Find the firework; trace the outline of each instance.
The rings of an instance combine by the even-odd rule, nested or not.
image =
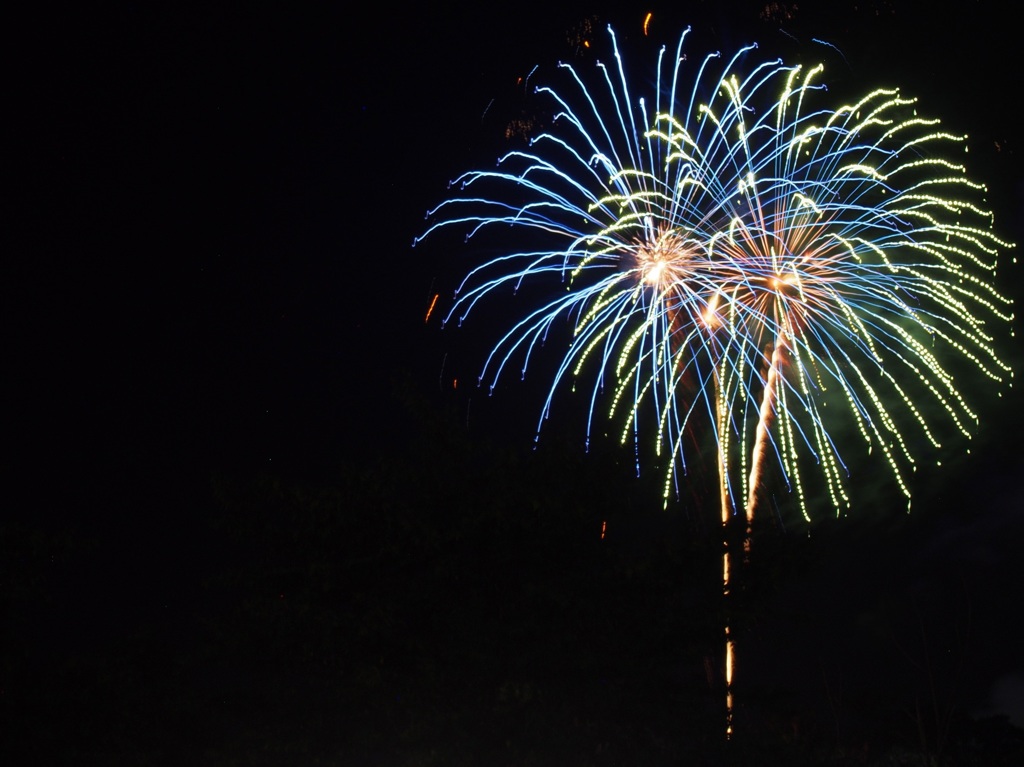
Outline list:
[[[971,180],[962,161],[967,141],[918,114],[916,101],[895,90],[877,90],[852,103],[828,106],[821,66],[809,68],[756,58],[756,47],[692,58],[686,56],[687,29],[672,49],[660,49],[649,93],[634,93],[611,28],[612,60],[585,73],[562,63],[566,86],[535,89],[553,108],[550,128],[500,159],[495,169],[468,172],[453,182],[459,193],[429,212],[425,237],[441,228],[462,228],[468,239],[495,235],[499,254],[471,269],[457,291],[445,322],[467,320],[482,300],[529,285],[550,289],[499,337],[483,366],[480,382],[491,390],[513,366],[524,376],[542,346],[557,347],[557,363],[538,418],[538,433],[560,389],[570,387],[587,401],[587,444],[599,421],[610,418],[623,442],[633,442],[638,471],[644,439],[666,463],[665,498],[678,488],[690,459],[708,452],[687,437],[698,428],[712,433],[723,516],[742,510],[752,516],[768,472],[795,497],[807,518],[810,474],[820,477],[834,511],[849,507],[847,451],[877,451],[910,503],[909,477],[922,450],[936,450],[947,437],[970,437],[977,420],[959,380],[967,372],[1009,386],[1013,373],[997,352],[996,331],[1012,319],[1011,302],[995,289],[996,261],[1009,244],[995,234],[983,186]]]

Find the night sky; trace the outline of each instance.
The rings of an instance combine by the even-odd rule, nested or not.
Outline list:
[[[825,80],[856,92],[896,84],[971,142],[972,174],[988,183],[999,233],[1024,243],[1024,133],[1017,115],[1020,65],[1015,25],[996,1],[918,4],[874,1],[782,4],[692,2],[692,10],[599,3],[553,11],[544,3],[298,10],[288,5],[84,11],[55,7],[6,18],[2,56],[6,379],[7,497],[0,520],[0,711],[5,764],[595,764],[711,764],[720,722],[717,508],[686,496],[661,509],[659,471],[632,477],[632,452],[607,442],[584,454],[578,414],[562,411],[532,450],[545,377],[512,378],[489,398],[472,383],[506,316],[458,330],[423,321],[435,293],[440,314],[475,255],[453,237],[411,245],[459,172],[490,165],[508,146],[505,130],[536,107],[516,81],[564,60],[594,60],[578,43],[588,22],[602,44],[610,21],[628,48],[644,51],[642,21],[652,11],[650,35],[671,46],[688,23],[697,49],[731,50],[752,40],[804,52],[815,37],[836,45]],[[912,514],[870,474],[852,481],[852,515],[809,532],[794,516],[775,520],[756,540],[739,619],[740,723],[783,747],[871,748],[917,736],[914,712],[937,703],[976,723],[997,715],[1024,729],[1020,544],[1024,531],[1020,395],[972,397],[982,421],[970,452],[918,472]],[[1001,288],[1020,301],[1020,265],[1001,270]],[[878,700],[890,702],[900,725],[871,726]],[[1007,343],[1005,357],[1020,369],[1020,349]],[[630,59],[638,74],[654,59]]]

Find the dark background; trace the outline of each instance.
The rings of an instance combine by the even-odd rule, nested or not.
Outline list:
[[[492,327],[445,329],[423,319],[436,292],[441,310],[474,254],[446,239],[410,246],[458,172],[490,164],[508,145],[504,129],[533,108],[516,79],[567,59],[587,69],[595,54],[578,46],[588,22],[600,46],[611,21],[638,74],[654,61],[642,39],[643,15],[652,10],[651,37],[673,46],[683,24],[695,26],[694,50],[731,50],[754,39],[796,55],[824,55],[811,37],[835,43],[825,78],[839,94],[898,84],[953,131],[970,133],[972,175],[987,181],[999,231],[1021,242],[1022,144],[1015,100],[1020,68],[1013,22],[997,2],[914,3],[693,4],[687,9],[594,4],[556,11],[543,4],[299,9],[280,4],[73,11],[58,5],[4,18],[2,54],[6,475],[0,539],[0,726],[5,764],[574,764],[841,763],[845,757],[880,763],[898,753],[948,755],[961,763],[996,764],[1022,754],[1024,667],[1020,659],[1020,395],[975,399],[982,420],[970,453],[919,471],[912,515],[869,477],[853,480],[854,513],[840,522],[759,529],[732,618],[738,641],[736,737],[724,746],[719,535],[714,507],[685,496],[661,510],[659,472],[633,477],[631,452],[600,442],[586,454],[572,413],[556,418],[531,450],[544,377],[510,382],[489,398],[469,385],[495,338]],[[1019,266],[1001,271],[1004,291],[1019,297]]]

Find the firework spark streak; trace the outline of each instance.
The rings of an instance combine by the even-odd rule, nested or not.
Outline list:
[[[672,49],[661,48],[650,93],[634,94],[613,31],[609,28],[612,59],[587,73],[562,63],[565,88],[537,87],[555,113],[550,129],[502,157],[495,169],[468,172],[453,182],[459,193],[429,212],[425,237],[442,228],[459,228],[470,238],[498,235],[499,254],[468,272],[444,321],[464,322],[484,298],[538,284],[553,288],[500,337],[485,361],[479,382],[492,390],[513,365],[523,376],[542,345],[562,347],[538,421],[538,432],[563,387],[582,392],[587,402],[587,445],[600,420],[612,419],[623,442],[633,442],[638,471],[643,437],[666,464],[666,503],[700,447],[685,436],[702,427],[714,435],[724,514],[743,507],[751,517],[769,464],[775,481],[794,495],[809,520],[809,476],[819,476],[835,513],[849,507],[847,453],[862,445],[879,454],[909,502],[909,478],[921,449],[936,450],[948,437],[970,437],[977,419],[960,381],[977,375],[1008,387],[1013,373],[997,352],[996,333],[1012,319],[1012,303],[994,287],[999,253],[1013,246],[996,236],[982,185],[971,180],[962,161],[967,141],[918,114],[916,101],[895,90],[874,90],[853,103],[829,105],[822,69],[756,59],[754,44],[731,55],[684,56],[688,29]]]

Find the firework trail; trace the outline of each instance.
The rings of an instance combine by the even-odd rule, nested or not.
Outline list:
[[[632,441],[639,472],[642,437],[667,464],[664,490],[666,503],[700,450],[685,437],[700,427],[714,434],[723,518],[742,509],[752,517],[768,466],[810,520],[808,477],[819,476],[835,513],[850,506],[846,451],[878,451],[909,503],[909,479],[922,443],[936,450],[947,437],[969,437],[977,419],[959,383],[969,372],[1009,387],[1013,374],[996,349],[996,329],[1012,320],[1011,302],[994,287],[998,256],[1012,245],[996,237],[983,186],[971,180],[961,160],[966,140],[918,114],[916,101],[895,90],[874,90],[853,103],[829,105],[821,70],[756,58],[753,44],[731,55],[685,56],[686,30],[672,49],[660,49],[650,92],[634,93],[613,32],[609,27],[612,58],[586,73],[562,63],[565,86],[535,88],[555,114],[549,129],[500,159],[495,169],[468,172],[452,182],[459,193],[428,213],[426,235],[453,227],[498,249],[498,254],[468,272],[444,321],[463,323],[483,299],[539,284],[552,290],[501,334],[484,363],[479,382],[492,390],[512,366],[523,376],[542,345],[557,346],[558,361],[538,419],[538,434],[560,388],[582,392],[587,402],[587,443],[601,420],[612,419],[623,442]]]

